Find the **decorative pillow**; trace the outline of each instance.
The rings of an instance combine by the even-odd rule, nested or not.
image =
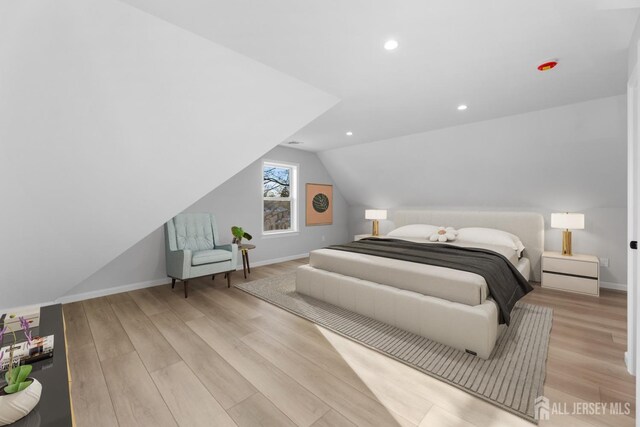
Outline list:
[[[519,257],[521,256],[523,251],[525,248],[519,237],[510,233],[500,230],[488,228],[473,227],[471,228],[461,228],[458,232],[458,240],[473,243],[480,243],[503,246],[509,247],[517,251]]]
[[[436,231],[429,236],[429,240],[433,242],[444,242],[451,241],[455,240],[458,233],[454,228],[450,227],[439,227]]]
[[[387,237],[398,237],[421,238],[428,238],[432,234],[438,230],[438,227],[436,226],[425,224],[412,224],[397,228],[394,230],[386,234]]]

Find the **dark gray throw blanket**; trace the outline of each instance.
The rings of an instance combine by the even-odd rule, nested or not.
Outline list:
[[[412,262],[432,265],[470,272],[480,275],[485,279],[491,295],[499,307],[500,323],[510,324],[510,314],[517,301],[534,289],[517,269],[507,258],[500,254],[489,250],[478,248],[469,248],[437,243],[415,243],[397,239],[375,238],[367,238],[346,244],[329,246],[328,249],[359,253]]]

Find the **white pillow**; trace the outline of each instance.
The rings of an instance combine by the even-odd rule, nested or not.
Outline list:
[[[488,228],[473,227],[471,228],[462,228],[458,230],[458,240],[475,243],[480,243],[504,246],[512,248],[518,253],[519,258],[525,248],[522,242],[516,235],[500,230]]]
[[[397,228],[390,232],[385,236],[390,237],[405,237],[422,238],[427,239],[432,234],[436,232],[440,228],[434,225],[422,224],[412,224]]]

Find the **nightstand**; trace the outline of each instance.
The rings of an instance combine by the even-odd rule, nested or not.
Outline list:
[[[558,252],[551,252],[545,251],[542,256],[542,287],[595,296],[599,296],[599,260],[596,256],[575,254],[571,256],[565,256]]]
[[[360,235],[355,235],[354,238],[355,241],[360,240],[366,238],[373,237],[375,237],[370,234],[358,234]],[[386,236],[380,235],[378,236],[374,236],[379,238],[383,238]]]

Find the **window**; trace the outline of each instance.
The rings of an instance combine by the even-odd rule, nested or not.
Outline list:
[[[296,202],[297,190],[297,165],[276,162],[264,161],[262,170],[263,224],[263,234],[276,234],[297,231],[297,206]]]

